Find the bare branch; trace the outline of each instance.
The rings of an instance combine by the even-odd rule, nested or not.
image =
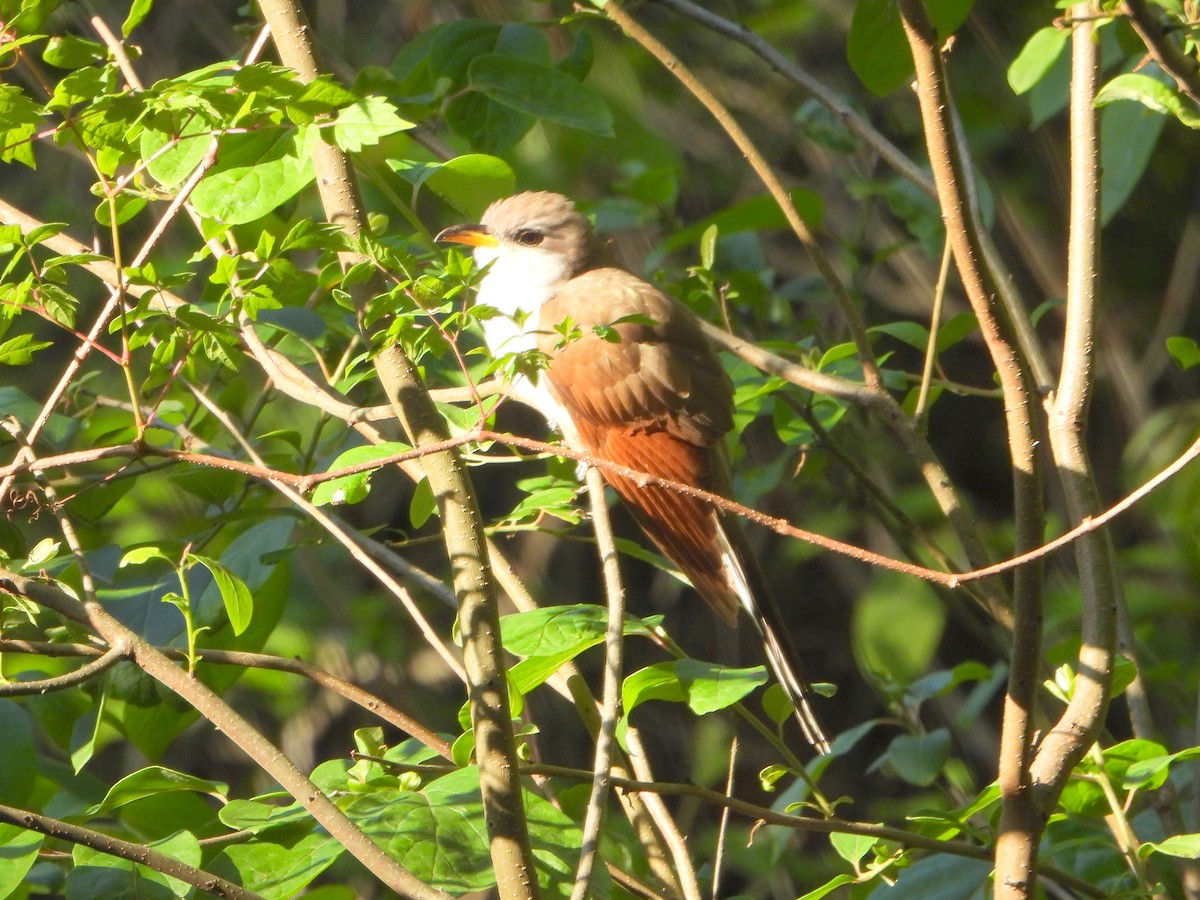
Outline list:
[[[218,876],[191,866],[150,847],[131,843],[85,827],[26,810],[0,804],[0,821],[74,844],[88,847],[108,855],[128,860],[192,885],[212,895],[237,900],[262,900],[260,895]]]
[[[126,657],[123,652],[115,648],[111,648],[97,658],[81,667],[73,672],[52,678],[30,681],[0,683],[0,698],[44,694],[77,686],[103,673]]]
[[[1195,57],[1184,52],[1169,32],[1166,24],[1155,10],[1144,0],[1125,0],[1123,6],[1138,34],[1142,39],[1154,60],[1174,78],[1180,90],[1189,96],[1193,102],[1200,104],[1200,62]]]
[[[108,613],[101,604],[91,601],[82,603],[52,585],[0,568],[0,590],[28,598],[71,619],[88,625],[113,648],[129,655],[146,673],[185,700],[269,774],[290,794],[340,843],[378,878],[394,890],[418,900],[446,900],[447,895],[424,884],[400,866],[366,835],[286,757],[245,719],[202,682],[191,675]]]
[[[625,593],[621,578],[617,551],[605,497],[605,483],[599,470],[593,467],[587,471],[587,482],[593,525],[600,557],[607,600],[608,622],[605,637],[605,661],[601,723],[595,746],[591,792],[585,815],[579,861],[572,892],[572,900],[585,900],[590,895],[592,875],[598,853],[600,836],[609,794],[612,763],[615,746],[615,729],[621,713],[621,700],[625,614]]]

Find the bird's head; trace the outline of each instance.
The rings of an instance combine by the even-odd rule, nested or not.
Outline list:
[[[436,241],[465,244],[472,247],[476,264],[481,267],[494,262],[536,273],[550,283],[567,279],[583,271],[594,262],[598,252],[598,242],[591,224],[575,207],[573,202],[560,194],[548,192],[524,192],[491,203],[478,224],[458,225],[445,229],[436,236]]]

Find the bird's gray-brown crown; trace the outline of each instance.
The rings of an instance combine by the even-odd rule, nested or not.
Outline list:
[[[481,222],[491,236],[501,243],[533,248],[561,255],[567,260],[566,270],[568,278],[596,265],[601,254],[601,245],[588,219],[577,210],[570,199],[554,192],[524,192],[497,201],[490,205],[483,215]]]

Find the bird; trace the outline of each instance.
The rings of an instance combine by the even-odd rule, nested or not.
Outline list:
[[[593,458],[725,496],[731,495],[729,457],[724,437],[733,427],[734,387],[693,312],[682,303],[631,272],[613,265],[592,224],[567,196],[532,190],[497,200],[487,208],[478,224],[453,225],[437,234],[435,241],[471,246],[477,268],[484,270],[475,301],[497,312],[482,321],[485,342],[493,356],[537,350],[546,355],[546,367],[533,378],[519,374],[508,387],[510,396],[541,411],[548,421]],[[749,616],[763,643],[768,664],[792,703],[804,737],[820,753],[830,753],[830,744],[816,712],[787,624],[735,516],[691,495],[601,467],[604,477],[658,549],[677,566],[724,624],[735,627],[739,608]]]

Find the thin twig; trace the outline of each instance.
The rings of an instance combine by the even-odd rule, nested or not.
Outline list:
[[[936,198],[936,189],[931,178],[903,152],[837,93],[811,75],[795,62],[745,26],[724,18],[689,0],[655,0],[663,5],[717,33],[733,39],[747,47],[780,74],[798,86],[829,110],[875,153],[897,172],[931,197]]]
[[[478,442],[493,442],[571,459],[644,483],[657,485],[699,499],[778,533],[854,559],[951,588],[971,582],[981,582],[1039,560],[1075,542],[1079,537],[1097,530],[1124,513],[1200,457],[1200,438],[1175,460],[1128,495],[1099,514],[1085,518],[1057,538],[992,565],[960,572],[941,571],[899,560],[793,526],[790,522],[764,513],[717,494],[600,459],[562,445],[486,430],[463,434],[440,443],[382,458],[369,465],[348,467],[355,472],[424,458],[430,453]],[[0,475],[44,470],[105,458],[151,456],[236,471],[272,483],[299,488],[325,476],[299,475],[213,456],[135,444],[124,444],[71,453],[0,467]]]
[[[915,421],[924,424],[929,392],[937,357],[938,336],[952,255],[950,242],[947,240],[944,244],[941,262],[930,314],[929,336],[923,366],[918,396],[913,415]]]

